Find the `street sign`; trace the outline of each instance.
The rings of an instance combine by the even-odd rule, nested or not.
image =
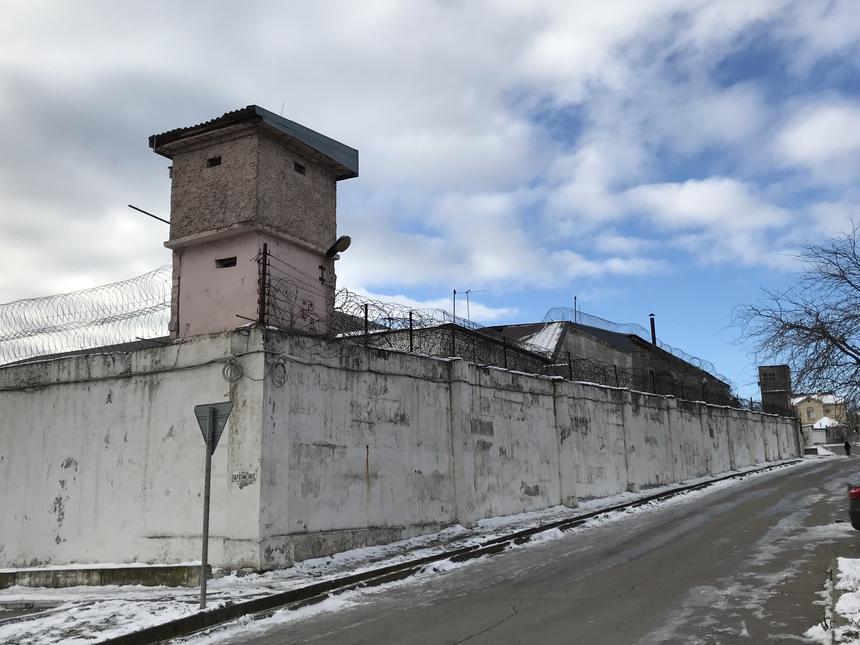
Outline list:
[[[200,577],[200,608],[204,609],[206,605],[208,561],[209,514],[210,508],[211,474],[211,459],[232,409],[232,402],[224,402],[198,405],[193,409],[206,444],[205,467],[203,521],[203,538]]]
[[[214,452],[232,409],[232,402],[224,402],[198,405],[193,408],[205,442],[209,445],[209,410],[214,409],[215,424],[212,440],[212,445],[208,447],[213,454]]]

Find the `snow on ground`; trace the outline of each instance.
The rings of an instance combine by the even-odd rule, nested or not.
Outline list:
[[[836,583],[832,584],[828,579],[823,594],[829,605],[833,604],[834,598],[838,598],[833,607],[833,616],[828,616],[831,620],[829,625],[826,620],[809,629],[805,635],[816,642],[825,645],[836,643],[860,645],[860,559],[837,557]]]
[[[136,585],[119,586],[98,587],[34,588],[17,586],[0,591],[0,607],[13,603],[57,604],[56,608],[5,622],[0,613],[0,642],[15,645],[96,642],[174,619],[197,611],[198,592],[197,588],[148,587]],[[633,501],[642,497],[675,489],[677,484],[634,493],[628,492],[611,497],[584,501],[575,508],[559,506],[534,512],[482,520],[472,530],[456,525],[435,533],[384,545],[356,549],[326,557],[303,561],[290,568],[262,573],[226,572],[218,571],[208,585],[209,608],[297,588],[350,573],[356,573],[468,546],[524,529]],[[637,508],[605,513],[566,533],[554,528],[538,534],[519,548],[568,536],[579,531],[664,505],[681,503],[691,497],[735,485],[741,480],[733,479],[716,483],[703,490],[684,494],[661,502],[652,502]],[[295,611],[279,610],[271,620],[294,620],[311,612],[324,611],[341,602],[353,602],[357,594],[376,593],[374,588],[338,594],[321,603]],[[419,580],[470,564],[441,561],[427,566],[410,579]],[[682,483],[693,484],[709,480],[705,477]]]

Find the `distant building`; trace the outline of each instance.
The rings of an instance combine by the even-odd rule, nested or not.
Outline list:
[[[791,373],[789,365],[769,365],[759,367],[759,381],[763,407],[789,411],[792,407],[792,396]]]
[[[702,399],[715,401],[728,400],[731,395],[731,385],[717,376],[675,355],[635,334],[612,331],[571,321],[490,326],[488,330],[546,353],[554,364],[571,362],[584,373],[573,376],[585,380],[591,380],[644,391],[668,394],[695,400]]]
[[[638,334],[617,332],[569,321],[558,321],[501,325],[477,328],[465,327],[469,322],[459,321],[417,326],[410,331],[401,327],[387,330],[370,326],[366,341],[369,346],[441,356],[459,356],[476,363],[631,389],[726,405],[735,405],[739,402],[732,395],[731,386],[718,376],[689,362],[642,338]],[[361,323],[357,322],[354,331],[346,331],[349,335],[362,334]]]
[[[791,399],[791,403],[803,425],[814,425],[825,417],[832,419],[841,424],[847,424],[847,411],[844,399],[829,393],[821,393],[819,394],[799,394]]]
[[[808,443],[838,443],[854,437],[857,433],[857,419],[848,408],[846,400],[832,393],[818,393],[816,394],[799,394],[793,397],[791,402],[796,415],[800,420],[804,437]]]

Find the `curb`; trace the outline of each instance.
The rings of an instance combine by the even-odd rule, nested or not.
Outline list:
[[[65,567],[59,568],[27,568],[15,570],[0,571],[0,590],[14,586],[58,588],[81,586],[130,585],[182,587],[195,587],[199,582],[200,565],[161,565],[100,567],[96,566]],[[211,578],[211,566],[209,572]]]
[[[828,592],[824,609],[824,623],[829,625],[829,632],[831,643],[837,643],[841,642],[837,637],[837,623],[844,624],[844,619],[837,615],[835,611],[837,596],[836,584],[838,581],[838,559],[833,557],[827,570],[827,578],[826,580]]]
[[[828,569],[829,592],[825,609],[825,622],[829,624],[829,632],[832,644],[847,643],[856,643],[858,634],[857,627],[854,623],[843,615],[836,612],[835,608],[840,598],[845,592],[836,588],[839,579],[838,575],[839,569],[838,558],[833,558]]]
[[[738,473],[733,473],[695,484],[683,486],[628,502],[603,508],[573,517],[555,521],[487,540],[476,545],[452,550],[322,582],[244,602],[229,604],[210,610],[197,613],[103,641],[112,645],[148,645],[188,635],[226,623],[251,614],[268,614],[291,605],[307,605],[323,600],[333,592],[340,592],[362,587],[375,586],[409,577],[428,564],[445,560],[460,562],[502,552],[514,544],[526,543],[535,535],[552,529],[569,530],[595,517],[621,510],[643,506],[652,502],[666,500],[684,493],[705,488],[719,482],[786,467],[800,463],[804,459],[795,459]]]

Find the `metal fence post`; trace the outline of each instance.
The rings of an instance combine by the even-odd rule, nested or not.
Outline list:
[[[414,347],[413,338],[413,313],[411,309],[409,312],[409,349],[410,353],[413,352]]]
[[[571,353],[567,351],[568,360],[568,364],[569,380],[573,381],[574,380],[573,375],[573,371]]]
[[[367,345],[368,343],[369,325],[369,321],[368,304],[364,304],[364,344]]]
[[[268,271],[268,248],[267,243],[263,243],[262,252],[260,259],[260,264],[258,268],[258,323],[265,326],[267,323],[267,305]]]

